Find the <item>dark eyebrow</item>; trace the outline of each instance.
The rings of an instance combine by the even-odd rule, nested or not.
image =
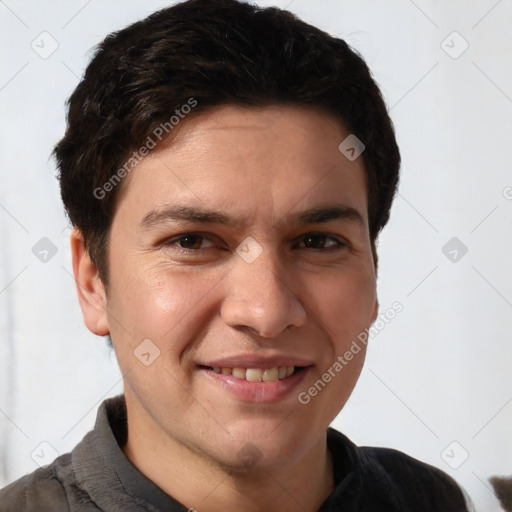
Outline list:
[[[358,224],[362,227],[365,227],[365,222],[363,217],[359,211],[352,207],[341,204],[327,204],[325,205],[319,205],[303,211],[290,215],[290,222],[296,224],[306,224],[325,223],[334,220],[347,220],[352,221]],[[280,220],[278,224],[283,223]]]
[[[181,205],[171,205],[161,209],[157,209],[150,212],[144,217],[140,224],[141,229],[149,229],[158,224],[168,221],[177,220],[200,223],[205,223],[240,226],[244,224],[242,221],[238,221],[223,213],[211,210]],[[354,208],[340,204],[329,204],[325,205],[319,205],[297,213],[289,214],[275,223],[278,226],[287,223],[298,225],[305,224],[325,223],[334,220],[347,220],[352,221],[358,224],[362,227],[365,227],[365,222],[363,216]]]
[[[148,229],[159,223],[171,220],[178,220],[201,223],[234,224],[233,220],[228,216],[222,213],[210,210],[179,205],[172,205],[160,210],[154,210],[145,215],[139,226],[144,229]]]

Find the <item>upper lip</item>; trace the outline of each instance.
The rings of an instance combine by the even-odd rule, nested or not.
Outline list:
[[[293,356],[282,355],[278,355],[266,357],[260,355],[240,354],[220,359],[210,360],[199,364],[203,366],[226,368],[254,368],[267,369],[282,366],[296,366],[305,367],[312,366],[313,362],[310,360]]]

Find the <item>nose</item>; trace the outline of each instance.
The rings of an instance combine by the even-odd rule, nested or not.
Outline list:
[[[289,327],[299,327],[305,324],[306,312],[299,299],[291,288],[278,264],[262,254],[253,263],[248,263],[240,258],[235,264],[228,276],[228,291],[221,307],[221,316],[226,324],[234,328],[249,330],[264,338],[274,338],[280,334]]]

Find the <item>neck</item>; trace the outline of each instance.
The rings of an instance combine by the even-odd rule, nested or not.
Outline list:
[[[265,468],[243,472],[236,472],[218,464],[202,454],[194,452],[179,442],[166,435],[155,426],[135,419],[139,415],[132,415],[132,422],[128,411],[129,426],[127,444],[122,448],[125,454],[135,467],[167,494],[185,506],[201,512],[217,512],[229,510],[244,510],[244,512],[266,512],[270,510],[285,510],[289,512],[316,512],[322,503],[333,490],[334,482],[332,463],[327,447],[327,440],[325,432],[300,460],[271,469]]]

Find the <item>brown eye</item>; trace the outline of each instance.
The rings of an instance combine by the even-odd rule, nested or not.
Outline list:
[[[181,247],[187,249],[200,249],[203,239],[203,237],[199,235],[187,235],[183,236],[176,240],[176,243]]]
[[[302,237],[298,245],[308,249],[318,249],[316,250],[340,248],[346,245],[346,244],[339,240],[331,236],[324,234],[319,234],[311,233],[313,234],[308,234]]]
[[[176,247],[180,249],[192,251],[199,251],[203,249],[207,249],[212,247],[216,247],[217,245],[212,239],[212,238],[203,234],[195,233],[187,233],[165,240],[161,245],[168,247]]]
[[[310,248],[324,248],[325,240],[326,242],[326,237],[323,235],[308,235],[308,236],[304,238],[304,243],[305,247]]]

